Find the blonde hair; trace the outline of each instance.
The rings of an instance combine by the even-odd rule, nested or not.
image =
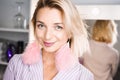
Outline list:
[[[82,56],[82,55],[85,51],[89,49],[88,44],[87,36],[87,32],[84,25],[82,20],[81,19],[79,14],[75,6],[74,7],[74,3],[73,5],[70,0],[39,0],[33,16],[32,20],[34,27],[34,32],[35,30],[36,20],[36,16],[39,9],[46,7],[53,8],[55,8],[61,11],[63,16],[63,21],[67,31],[70,37],[69,38],[70,44],[72,49],[76,56]]]
[[[96,41],[108,43],[114,43],[118,40],[116,40],[117,34],[117,29],[116,31],[117,27],[114,21],[110,20],[97,20],[94,25],[92,31],[92,39],[94,39]]]

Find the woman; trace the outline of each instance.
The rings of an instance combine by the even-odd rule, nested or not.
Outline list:
[[[86,51],[86,46],[88,46],[87,41],[87,35],[86,30],[83,24],[81,19],[77,17],[79,17],[79,15],[76,9],[70,1],[71,0],[39,0],[33,16],[32,21],[34,28],[34,32],[36,40],[32,43],[28,44],[28,45],[26,49],[22,55],[16,55],[11,59],[7,68],[4,76],[4,80],[93,80],[93,76],[92,73],[85,68],[80,64],[79,64],[77,56],[83,55],[81,54]]]
[[[94,79],[97,80],[113,80],[113,78],[117,70],[119,62],[119,55],[118,51],[114,48],[113,47],[113,46],[117,40],[117,27],[114,21],[108,20],[97,20],[92,29],[92,31],[91,35],[92,39],[90,41],[91,54],[85,53],[83,57],[84,59],[84,63],[83,61],[84,66],[90,70],[94,75]]]

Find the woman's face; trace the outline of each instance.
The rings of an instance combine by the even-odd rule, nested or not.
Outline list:
[[[45,7],[41,9],[39,9],[39,10],[36,17],[36,27],[35,31],[37,39],[43,47],[43,51],[50,52],[48,53],[53,53],[57,51],[62,46],[66,43],[68,39],[68,35],[65,29],[64,23],[63,22],[62,13],[58,10],[54,8],[51,8]]]

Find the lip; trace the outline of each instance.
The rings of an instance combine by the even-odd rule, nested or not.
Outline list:
[[[55,43],[53,42],[44,42],[44,44],[46,47],[50,47]]]

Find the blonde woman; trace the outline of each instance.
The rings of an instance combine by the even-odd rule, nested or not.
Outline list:
[[[94,80],[91,72],[79,63],[78,58],[78,57],[82,55],[83,52],[87,51],[89,47],[88,46],[87,33],[81,18],[79,18],[79,14],[76,9],[74,5],[72,4],[70,0],[39,0],[32,19],[33,27],[36,40],[29,44],[28,45],[23,54],[19,55],[15,55],[10,61],[7,68],[4,76],[4,80]]]
[[[95,80],[113,80],[113,78],[117,70],[119,62],[119,55],[118,51],[114,48],[113,47],[113,46],[117,40],[117,27],[114,21],[110,20],[97,20],[92,29],[91,36],[90,45],[91,53],[85,53],[83,57],[84,59],[84,63],[83,61],[84,66],[90,70],[94,75]]]

